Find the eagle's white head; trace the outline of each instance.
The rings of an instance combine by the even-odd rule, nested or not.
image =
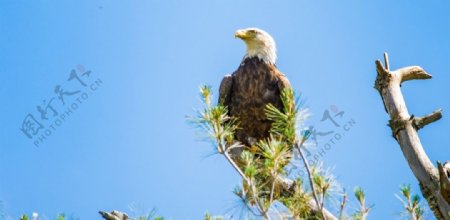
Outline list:
[[[266,32],[260,29],[256,28],[247,28],[245,29],[237,30],[234,37],[242,39],[246,43],[247,49],[246,54],[244,58],[248,58],[257,57],[266,63],[271,64],[275,64],[277,58],[276,51],[276,45],[274,39]]]

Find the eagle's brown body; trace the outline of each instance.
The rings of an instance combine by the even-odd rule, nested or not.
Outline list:
[[[228,108],[230,116],[237,118],[239,124],[239,128],[235,134],[235,139],[250,147],[258,141],[269,137],[269,133],[272,122],[266,118],[265,107],[270,103],[274,105],[278,109],[282,110],[281,91],[285,88],[290,88],[290,84],[287,78],[278,70],[274,64],[267,63],[255,57],[244,59],[238,69],[231,75],[225,76],[220,85],[219,102]]]

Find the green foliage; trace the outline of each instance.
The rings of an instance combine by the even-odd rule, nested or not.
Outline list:
[[[411,186],[409,185],[404,185],[400,187],[400,191],[403,197],[402,199],[400,196],[396,195],[397,197],[402,203],[405,209],[404,214],[408,215],[413,220],[422,220],[425,210],[421,203],[421,199],[419,195],[417,194],[412,195],[411,190]]]
[[[256,207],[260,215],[266,216],[268,210],[274,201],[278,200],[282,202],[297,216],[305,217],[310,215],[310,211],[307,199],[310,199],[310,194],[299,186],[296,192],[290,197],[282,196],[282,186],[278,179],[281,176],[286,177],[286,167],[292,158],[293,150],[293,145],[299,140],[301,145],[308,138],[310,133],[306,132],[297,138],[297,126],[299,107],[295,105],[295,96],[292,89],[284,89],[281,93],[281,97],[283,108],[280,110],[271,104],[266,106],[266,118],[272,121],[272,125],[269,138],[263,140],[259,140],[253,148],[244,148],[239,158],[227,158],[243,177],[243,187],[235,189],[234,193],[244,202],[249,210],[253,212],[252,208]],[[195,123],[200,128],[205,131],[214,142],[219,153],[227,155],[228,150],[235,147],[244,147],[234,140],[234,134],[238,126],[238,119],[232,118],[228,115],[228,109],[220,103],[219,105],[211,105],[211,98],[212,96],[211,87],[203,85],[200,89],[201,98],[204,105],[204,109],[199,111],[196,117],[192,117],[191,121]],[[318,183],[325,193],[330,184],[326,185],[327,178],[320,179],[319,174],[317,176]]]
[[[403,196],[409,201],[411,197],[411,186],[409,185],[404,185],[400,187],[400,191],[401,191]]]
[[[333,182],[333,180],[332,176],[326,174],[318,171],[318,167],[313,167],[312,170],[313,181],[316,187],[317,192],[321,195],[325,196],[330,188]]]
[[[206,213],[205,214],[204,220],[222,220],[223,218],[222,217],[214,216],[215,217],[211,216],[208,212]]]
[[[65,213],[61,213],[57,215],[56,220],[79,220],[79,218],[75,217],[73,214],[67,215]]]
[[[273,121],[271,128],[271,133],[279,137],[283,137],[291,146],[295,142],[296,138],[296,124],[297,120],[298,106],[295,106],[294,93],[292,89],[284,88],[281,94],[281,98],[283,105],[283,110],[281,111],[272,104],[268,104],[266,107],[266,115],[269,120]]]
[[[311,213],[311,209],[308,202],[311,200],[311,194],[304,190],[303,187],[303,181],[299,178],[297,178],[295,182],[295,191],[293,195],[289,197],[282,197],[280,200],[289,210],[292,214],[292,216],[296,219],[300,218],[301,219],[318,219]]]
[[[365,204],[365,194],[362,188],[360,187],[356,187],[354,191],[354,194],[360,204],[361,205]]]
[[[359,209],[353,214],[353,218],[356,220],[365,220],[367,217],[373,206],[366,207],[365,196],[365,194],[362,188],[360,187],[356,187],[354,191],[354,195],[359,203]]]
[[[204,101],[207,106],[210,106],[211,104],[212,89],[211,86],[204,85],[206,86],[201,86],[200,89],[200,94]]]
[[[59,213],[61,214],[57,214],[54,218],[51,219],[60,220],[77,220],[80,218],[77,218],[71,215],[67,217],[64,213]],[[30,218],[27,214],[23,214],[19,219],[22,220],[29,220]],[[40,219],[42,218],[37,216],[39,216],[38,213],[34,213],[31,215],[31,219]],[[11,218],[10,216],[8,219]]]
[[[204,109],[197,112],[197,116],[190,118],[190,121],[197,126],[207,133],[208,138],[214,141],[218,153],[224,153],[226,149],[227,145],[231,144],[234,138],[234,134],[236,129],[238,128],[238,124],[236,120],[228,116],[228,111],[227,107],[221,105],[213,106],[211,104],[211,98],[212,94],[210,86],[201,86],[200,89],[201,98],[204,105]]]
[[[263,170],[267,172],[270,176],[274,177],[275,175],[284,173],[284,167],[290,162],[292,151],[287,143],[281,140],[281,138],[276,138],[272,136],[266,140],[261,140],[258,144],[259,149],[260,147],[261,154],[264,159],[264,165]]]
[[[130,220],[152,220],[154,216],[155,216],[157,211],[156,208],[146,209],[145,210],[144,206],[137,204],[133,202],[134,203],[129,204],[128,206],[131,212],[131,215],[134,217],[130,217]]]
[[[221,103],[215,106],[211,104],[212,91],[210,86],[201,86],[200,91],[201,99],[204,105],[203,109],[198,111],[196,116],[189,119],[206,133],[208,137],[213,141],[218,153],[223,154],[230,163],[242,177],[243,181],[242,187],[236,187],[233,192],[242,202],[245,208],[253,214],[268,219],[268,213],[273,207],[275,201],[281,202],[289,211],[288,216],[297,219],[320,219],[320,213],[311,211],[312,192],[310,188],[314,187],[319,196],[317,207],[324,207],[325,199],[330,193],[336,184],[331,174],[320,171],[317,167],[313,168],[311,179],[307,178],[311,187],[303,189],[303,182],[298,177],[295,182],[295,189],[289,193],[283,192],[283,184],[279,179],[287,177],[286,167],[291,161],[295,150],[299,151],[312,133],[308,130],[298,132],[299,121],[305,114],[296,103],[295,95],[292,89],[288,88],[281,91],[282,110],[269,103],[265,108],[266,118],[272,122],[269,138],[258,140],[255,146],[244,146],[234,139],[234,135],[239,126],[239,119],[230,117],[226,106]],[[365,193],[359,187],[355,191],[355,195],[360,205],[360,209],[353,215],[355,219],[362,220],[366,218],[370,208],[366,208],[364,194]],[[243,148],[238,155],[229,155],[230,150],[236,148]],[[217,219],[206,213],[204,220]]]

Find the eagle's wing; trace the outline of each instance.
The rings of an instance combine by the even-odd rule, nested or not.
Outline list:
[[[283,89],[287,88],[291,88],[291,87],[290,83],[288,79],[284,74],[279,71],[277,71],[278,79],[278,87],[280,91],[280,92],[284,90]]]
[[[219,90],[219,104],[225,106],[229,106],[230,99],[232,87],[233,85],[233,76],[231,75],[225,75],[221,82]]]

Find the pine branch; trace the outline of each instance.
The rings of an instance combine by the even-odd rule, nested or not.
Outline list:
[[[228,116],[228,109],[222,105],[214,106],[211,105],[211,88],[206,86],[200,89],[203,103],[205,104],[204,110],[198,112],[198,116],[190,118],[192,122],[205,131],[213,142],[219,154],[223,154],[226,159],[239,174],[248,188],[249,192],[241,192],[240,196],[246,203],[250,200],[260,213],[266,219],[270,219],[268,212],[273,202],[286,196],[295,195],[295,188],[292,181],[286,178],[284,168],[289,163],[291,156],[294,142],[299,149],[300,147],[297,142],[296,128],[298,107],[294,105],[294,92],[290,89],[282,90],[283,112],[271,105],[266,107],[267,118],[273,121],[271,132],[272,135],[266,140],[262,140],[257,144],[258,148],[257,157],[254,156],[246,150],[241,151],[232,149],[244,147],[242,144],[234,140],[234,135],[235,131],[238,127],[238,121]],[[307,201],[306,205],[310,207],[309,209],[324,219],[331,220],[337,219],[324,208],[323,199],[321,204],[316,198],[315,202]],[[314,193],[316,195],[316,190],[312,181]],[[301,146],[307,138],[303,137]]]
[[[324,215],[324,210],[323,206],[319,201],[316,188],[314,182],[310,166],[309,166],[308,162],[301,149],[302,146],[301,145],[299,146],[296,142],[295,146],[299,153],[301,157],[303,162],[304,162],[305,168],[306,169],[310,185],[313,196],[314,199],[320,211],[321,217],[326,220],[327,219],[325,213]]]

